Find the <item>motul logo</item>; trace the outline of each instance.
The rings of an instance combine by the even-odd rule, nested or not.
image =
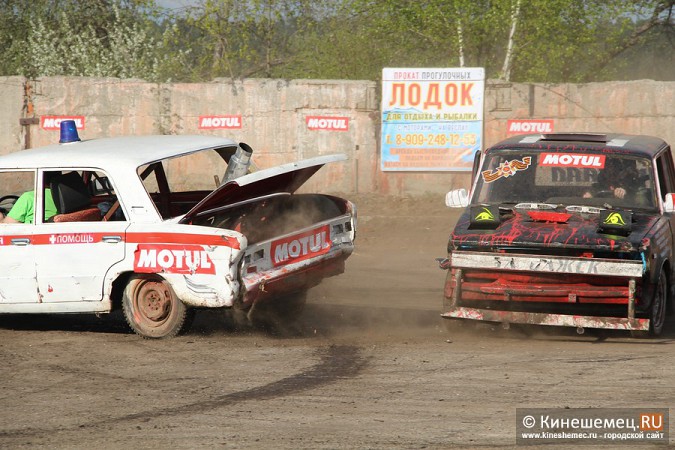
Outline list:
[[[326,253],[330,250],[331,246],[329,239],[329,226],[326,225],[319,228],[304,233],[279,240],[272,243],[271,248],[271,252],[273,259],[273,265],[277,266],[303,260]]]
[[[349,117],[336,117],[314,116],[307,116],[306,119],[307,128],[311,130],[345,131],[349,131],[348,130]]]
[[[168,273],[195,274],[215,274],[215,268],[207,253],[201,246],[195,245],[178,245],[162,244],[155,245],[147,244],[139,244],[134,254],[134,268],[136,272],[143,273],[157,273],[164,272]]]
[[[238,129],[242,128],[242,115],[221,115],[217,116],[199,116],[199,129]]]
[[[554,129],[554,120],[508,120],[507,125],[509,135],[525,134],[530,133],[553,133]]]
[[[80,130],[85,128],[85,116],[41,116],[41,128],[45,130],[60,130],[60,125],[62,121],[67,120],[74,120],[76,125],[76,129]]]
[[[605,167],[605,155],[573,154],[542,153],[540,157],[540,166],[574,167],[577,168],[593,168],[600,169]]]

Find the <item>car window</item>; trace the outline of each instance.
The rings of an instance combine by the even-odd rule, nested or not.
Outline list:
[[[100,210],[103,217],[110,221],[122,221],[126,220],[123,206],[119,201],[114,184],[106,172],[98,170],[85,170],[83,173],[83,178],[92,197],[92,206],[96,206]]]
[[[652,166],[650,159],[597,153],[572,153],[510,150],[490,152],[480,170],[473,199],[473,203],[542,203],[572,205],[602,206],[608,204],[615,207],[650,209],[656,207]]]
[[[184,214],[219,186],[227,169],[226,158],[230,156],[226,152],[209,149],[156,162],[139,167],[138,174],[146,190],[162,218],[169,218]]]
[[[49,192],[49,197],[45,195],[43,214],[44,222],[93,222],[105,220],[126,220],[123,210],[120,206],[113,184],[105,172],[97,170],[81,169],[68,169],[66,170],[49,170],[43,171],[43,184],[45,188],[45,192]]]
[[[666,194],[675,192],[675,173],[673,173],[673,165],[671,151],[668,148],[657,160],[657,165],[661,194],[664,199]]]
[[[4,171],[0,172],[0,196],[15,195],[20,195],[27,191],[33,190],[35,185],[35,171]]]
[[[6,215],[12,208],[20,196],[26,193],[34,192],[35,187],[36,171],[32,170],[27,170],[20,171],[14,170],[12,171],[0,171],[0,210]],[[34,196],[30,200],[30,205],[24,204],[25,208],[34,208]],[[24,212],[16,217],[32,218],[32,210],[27,216]],[[16,209],[13,215],[18,214]]]
[[[158,193],[163,191],[163,186],[167,187],[170,192],[181,192],[207,190],[212,191],[218,186],[227,168],[227,162],[215,150],[206,150],[161,161],[161,169],[158,165],[153,168],[153,164],[140,167],[138,172],[148,193]],[[144,179],[144,172],[148,174]]]

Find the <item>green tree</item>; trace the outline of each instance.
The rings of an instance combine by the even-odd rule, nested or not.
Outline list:
[[[675,80],[673,0],[195,0],[195,5],[175,13],[160,8],[155,0],[0,0],[0,75],[24,75],[30,77],[53,75],[108,76],[159,81],[203,81],[221,77],[236,78],[253,77],[341,79],[380,79],[382,67],[485,67],[488,78],[525,82],[586,82],[637,77]]]
[[[611,79],[612,72],[606,68],[623,51],[645,43],[644,33],[661,24],[667,25],[663,12],[674,7],[672,0],[658,2],[654,1],[596,0],[592,1],[556,0],[522,0],[529,6],[522,9],[522,27],[515,40],[517,50],[514,60],[514,77],[520,81],[574,82],[598,81]],[[642,18],[648,16],[647,22]]]
[[[633,49],[642,47],[657,39],[666,53],[660,56],[672,68],[672,39],[668,47],[663,35],[673,35],[673,0],[351,0],[344,8],[353,12],[352,23],[359,23],[359,37],[366,36],[368,44],[365,51],[356,37],[343,36],[341,47],[357,53],[370,52],[372,57],[362,59],[376,63],[366,69],[369,78],[378,77],[382,66],[484,66],[489,78],[510,79],[514,81],[571,82],[611,79],[617,72],[612,68],[618,58]]]
[[[183,22],[187,26],[183,30],[193,37],[192,43],[193,59],[197,76],[204,79],[223,77],[237,78],[244,77],[283,77],[286,72],[285,68],[294,66],[296,57],[294,45],[301,35],[308,33],[317,22],[316,16],[325,8],[323,1],[307,0],[203,0],[205,1],[189,11],[187,17]]]
[[[649,78],[660,80],[675,80],[675,0],[654,0],[637,2],[627,16],[621,19],[625,25],[615,40],[614,44],[604,49],[592,63],[582,78],[583,81],[593,81],[597,79],[596,74],[601,73],[601,79],[622,80]],[[616,33],[615,23],[609,22],[605,27]]]
[[[0,50],[7,63],[3,68],[4,75],[17,74],[33,77],[57,75],[92,76],[107,76],[125,78],[140,78],[154,80],[158,78],[158,68],[163,57],[163,41],[156,20],[158,10],[150,0],[92,0],[85,2],[74,0],[34,0],[30,2],[4,0],[0,5],[0,17],[5,19],[0,27],[0,35],[12,37]]]

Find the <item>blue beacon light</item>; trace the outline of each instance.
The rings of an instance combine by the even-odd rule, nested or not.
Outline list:
[[[76,124],[74,120],[63,120],[60,124],[60,138],[59,143],[63,144],[81,141],[78,134]]]

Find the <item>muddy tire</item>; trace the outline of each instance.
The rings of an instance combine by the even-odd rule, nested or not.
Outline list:
[[[643,338],[648,337],[656,337],[661,335],[665,324],[669,290],[667,277],[666,273],[662,271],[659,276],[654,292],[651,304],[649,310],[650,327],[648,332],[640,331],[636,331],[631,333],[633,337]]]
[[[662,333],[666,319],[666,314],[669,289],[667,275],[662,271],[659,277],[650,308],[650,327],[649,334],[652,336],[660,336]]]
[[[166,338],[175,336],[185,330],[191,321],[193,312],[179,300],[169,284],[159,276],[153,275],[137,275],[130,279],[123,293],[122,308],[126,321],[135,333],[145,338]]]

